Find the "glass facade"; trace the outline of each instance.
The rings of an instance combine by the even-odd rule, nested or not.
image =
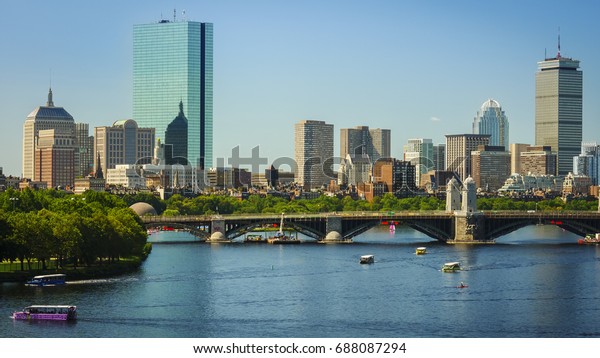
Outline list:
[[[505,151],[509,151],[509,124],[508,119],[498,102],[490,98],[488,101],[484,102],[473,123],[473,134],[487,134],[491,135],[490,140],[490,146],[503,146]]]
[[[133,118],[140,127],[151,127],[156,129],[156,137],[164,141],[167,126],[177,114],[176,104],[181,101],[185,104],[188,123],[188,158],[191,164],[201,168],[212,168],[213,145],[213,24],[187,21],[173,22],[163,20],[159,23],[135,25],[133,33]]]

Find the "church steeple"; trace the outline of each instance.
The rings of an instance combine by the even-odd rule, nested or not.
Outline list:
[[[46,106],[49,107],[54,107],[54,105],[52,97],[52,92],[51,88],[49,88],[48,99]]]
[[[97,156],[97,167],[95,175],[95,178],[102,179],[103,179],[103,171],[102,171],[100,154],[98,151]]]

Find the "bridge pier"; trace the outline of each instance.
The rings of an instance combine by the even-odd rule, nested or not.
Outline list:
[[[221,217],[213,217],[211,220],[211,234],[210,238],[205,241],[207,242],[214,243],[231,242],[227,239],[225,225],[225,220]]]
[[[343,232],[342,218],[337,215],[328,215],[326,218],[326,236],[319,241],[325,243],[345,243],[352,242],[352,239],[346,239],[348,240],[343,239]]]
[[[457,211],[454,216],[454,224],[455,228],[454,233],[454,239],[447,243],[494,243],[494,240],[487,240],[485,234],[486,234],[485,227],[485,216],[481,213],[473,213]]]

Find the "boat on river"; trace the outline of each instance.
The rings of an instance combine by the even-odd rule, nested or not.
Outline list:
[[[578,242],[580,244],[592,244],[596,245],[600,244],[600,233],[595,233],[597,234],[590,234],[586,235],[583,239],[579,239]]]
[[[282,212],[279,230],[274,236],[270,237],[267,239],[267,243],[272,244],[298,244],[302,242],[296,237],[295,238],[291,236],[285,234],[283,230],[284,222],[284,215]]]
[[[244,238],[244,242],[247,243],[262,243],[266,242],[266,240],[262,235],[258,234],[249,234]]]
[[[460,263],[458,262],[447,262],[449,263],[445,263],[442,268],[442,272],[455,272],[460,270]]]
[[[416,250],[416,255],[421,255],[426,254],[426,247],[417,247]]]
[[[48,275],[43,275],[35,276],[30,280],[26,282],[26,285],[31,286],[49,286],[64,285],[66,282],[66,274],[50,274]]]
[[[32,305],[25,308],[21,311],[14,312],[12,316],[13,320],[39,320],[62,321],[71,321],[76,320],[77,316],[76,306],[70,305]]]
[[[374,255],[362,255],[360,258],[360,264],[370,264],[374,263]]]

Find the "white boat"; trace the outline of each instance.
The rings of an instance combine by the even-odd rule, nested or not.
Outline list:
[[[364,255],[360,257],[360,264],[370,264],[374,263],[374,255]]]
[[[452,272],[459,271],[460,269],[460,263],[458,262],[448,262],[443,265],[442,270],[444,272]]]
[[[32,279],[26,282],[26,285],[31,286],[49,286],[64,285],[66,282],[66,274],[50,274],[48,275],[41,275],[33,277]]]

